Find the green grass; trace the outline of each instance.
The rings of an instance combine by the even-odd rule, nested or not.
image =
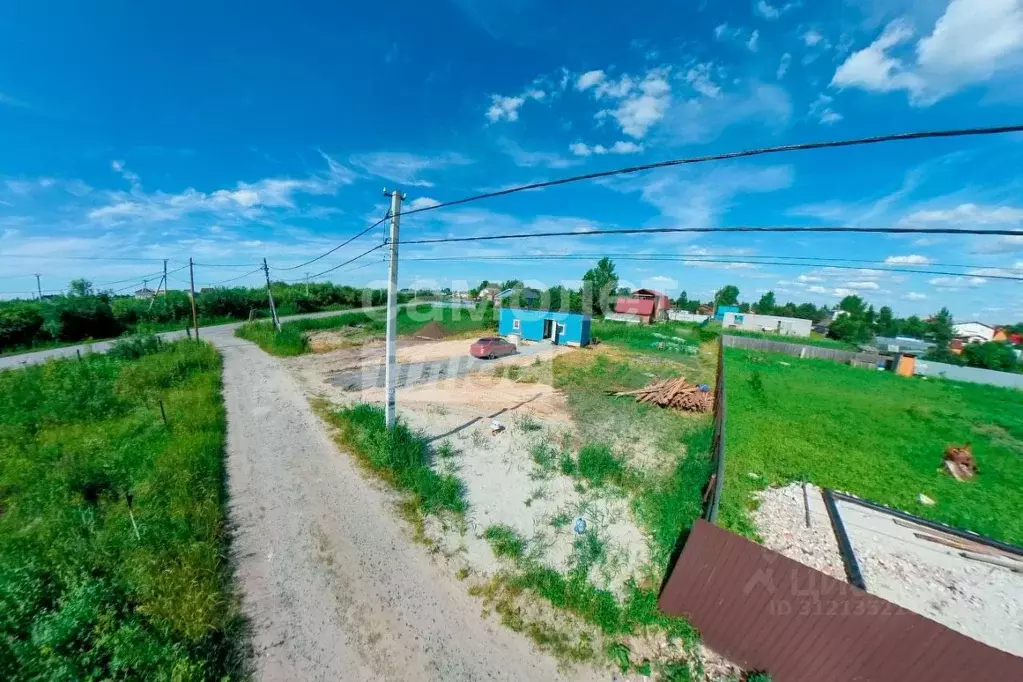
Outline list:
[[[338,428],[337,438],[340,444],[349,450],[377,474],[399,489],[408,493],[415,509],[422,514],[446,511],[462,514],[466,509],[463,486],[455,475],[438,473],[431,468],[429,446],[426,437],[412,430],[399,419],[391,430],[385,428],[385,416],[382,408],[366,404],[357,405],[327,412],[328,420]]]
[[[721,331],[724,335],[770,340],[798,345],[805,345],[842,350],[859,351],[859,346],[853,343],[827,338],[812,332],[810,337],[802,337],[786,336],[774,333],[755,332],[735,329],[725,329]]]
[[[354,311],[331,317],[297,320],[283,323],[280,332],[275,332],[270,321],[257,321],[244,324],[236,332],[237,336],[256,343],[265,351],[275,356],[290,357],[311,352],[307,337],[308,333],[314,331],[336,330],[358,326],[371,336],[382,337],[386,330],[386,316],[384,310],[374,310],[368,312]],[[431,321],[436,321],[448,335],[454,336],[495,331],[496,325],[493,310],[455,308],[430,304],[399,307],[397,317],[397,334],[410,336]]]
[[[685,352],[685,346],[696,349],[702,342],[716,338],[717,334],[714,330],[706,329],[690,323],[666,322],[649,325],[643,325],[601,320],[593,320],[591,327],[591,336],[598,338],[601,343],[607,343],[625,349],[642,352],[655,352],[669,355],[673,355]]]
[[[490,543],[495,555],[518,559],[524,555],[527,542],[515,530],[503,524],[489,526],[485,531],[483,537]]]
[[[82,360],[57,360],[21,370],[0,373],[0,678],[11,680],[96,680],[103,679],[212,680],[242,678],[237,647],[242,624],[227,562],[223,460],[226,421],[220,393],[220,357],[211,346],[184,340],[133,360],[120,356],[91,355]],[[164,426],[157,401],[165,404],[170,428]],[[138,533],[136,537],[127,502],[129,494]]]
[[[608,484],[623,485],[627,477],[627,469],[621,457],[615,454],[610,446],[606,444],[587,444],[579,450],[577,463],[578,475],[597,488]]]
[[[1019,545],[1023,544],[1023,392],[983,385],[904,377],[851,367],[826,360],[800,360],[776,354],[725,349],[728,402],[726,437],[726,473],[719,523],[753,538],[756,534],[748,514],[756,488],[806,479],[820,486],[848,492],[873,501]],[[980,470],[976,478],[959,483],[944,471],[941,460],[947,445],[971,443]],[[933,506],[921,505],[917,498],[921,492],[938,502]]]

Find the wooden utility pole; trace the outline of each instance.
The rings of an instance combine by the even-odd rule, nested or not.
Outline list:
[[[163,275],[156,291],[154,292],[149,308],[151,310],[157,296],[159,295],[161,286],[163,287],[165,297],[166,296],[167,290],[167,259],[163,259]]]
[[[199,328],[197,316],[197,310],[195,298],[194,277],[194,266],[193,259],[189,258],[190,282],[190,294],[192,315],[196,340],[199,340]]]
[[[271,281],[269,275],[269,269],[265,257],[263,260],[263,269],[265,273],[269,304],[272,318],[273,325],[278,333],[281,329],[281,326],[276,309],[272,293]]]
[[[394,190],[391,194],[391,225],[389,247],[389,277],[387,306],[385,380],[385,424],[388,429],[394,426],[396,416],[396,397],[395,392],[396,364],[396,335],[399,225],[401,203],[405,197],[400,191]],[[384,195],[388,195],[385,188]]]
[[[35,276],[37,280],[37,289],[40,302],[42,300],[41,279],[41,274],[35,274]]]

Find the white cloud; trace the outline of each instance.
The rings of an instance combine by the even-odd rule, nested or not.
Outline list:
[[[890,256],[885,259],[883,263],[890,265],[927,265],[932,261],[927,257],[922,255],[912,254],[910,255]]]
[[[138,175],[128,169],[123,161],[117,160],[113,160],[111,163],[112,170],[120,174],[124,180],[130,184],[133,190],[137,191],[141,189],[140,179]]]
[[[621,99],[617,108],[604,110],[599,116],[610,116],[614,118],[623,132],[633,138],[642,139],[651,127],[663,118],[671,100],[671,88],[666,78],[668,72],[660,67],[648,72],[638,84],[626,75],[619,82],[608,81],[597,88],[595,93],[598,98],[606,96]]]
[[[575,90],[584,91],[592,87],[600,85],[605,79],[605,73],[601,70],[591,70],[579,76],[575,84]]]
[[[545,99],[547,93],[543,90],[535,87],[529,87],[522,94],[515,96],[504,96],[496,94],[491,95],[491,103],[486,112],[486,118],[493,123],[503,120],[510,122],[518,121],[519,115],[519,109],[528,100],[540,101]]]
[[[809,115],[817,120],[822,124],[829,125],[842,120],[844,116],[830,108],[834,98],[821,92],[816,100],[812,102],[809,108]]]
[[[765,19],[773,20],[777,19],[781,16],[782,10],[769,4],[766,0],[759,0],[755,7],[755,12]]]
[[[790,66],[792,57],[790,53],[784,53],[781,58],[776,74],[776,78],[780,80],[787,74]]]
[[[412,210],[435,207],[441,203],[437,200],[429,197],[417,197],[408,203],[408,208]]]
[[[472,160],[458,153],[444,153],[434,156],[422,156],[409,153],[385,151],[353,155],[349,159],[350,163],[373,175],[407,186],[433,187],[434,183],[421,177],[424,172],[471,164]]]
[[[965,203],[948,209],[921,210],[913,213],[903,219],[904,223],[933,223],[938,222],[959,225],[992,225],[1018,223],[1023,222],[1023,209],[1006,206],[984,206],[971,203]]]
[[[829,293],[829,290],[822,286],[818,285],[808,287],[807,291],[811,293],[825,294]]]
[[[814,47],[818,45],[826,46],[827,42],[823,35],[819,32],[813,29],[809,29],[804,33],[802,37],[804,44],[808,47]]]
[[[643,151],[643,146],[630,141],[618,141],[608,148],[599,144],[590,146],[585,143],[577,141],[569,146],[570,151],[576,156],[587,157],[593,155],[618,154],[626,154],[637,153]]]
[[[912,105],[927,106],[971,84],[985,82],[1002,72],[1016,70],[1023,62],[1023,4],[1018,0],[951,0],[944,13],[937,21],[931,33],[917,41],[911,60],[891,53],[912,38],[915,32],[907,19],[898,19],[890,23],[871,45],[852,54],[836,71],[831,84],[837,87],[857,87],[874,92],[907,91]]]
[[[993,242],[986,242],[974,249],[974,253],[1023,253],[1023,236],[1013,236],[1003,236]]]
[[[28,104],[20,100],[0,92],[0,105],[4,105],[17,108],[30,108]]]
[[[987,280],[981,277],[971,276],[945,276],[931,279],[927,282],[933,286],[940,289],[957,290],[964,288],[975,288],[986,284]]]
[[[817,282],[823,282],[824,278],[818,276],[810,275],[801,275],[797,277],[797,281],[802,283]]]
[[[880,289],[879,283],[872,281],[851,281],[853,282],[848,282],[846,286],[851,289],[858,290],[876,290]]]
[[[792,104],[786,90],[774,85],[751,83],[744,92],[723,93],[718,97],[687,98],[678,100],[665,115],[662,127],[670,141],[676,144],[701,143],[715,140],[725,129],[739,124],[754,123],[773,128],[782,128],[788,124],[792,113]]]
[[[519,167],[528,168],[541,167],[551,169],[562,169],[580,165],[580,160],[567,158],[552,152],[526,150],[512,140],[505,138],[498,141],[502,151],[512,158],[513,162]]]
[[[134,220],[150,222],[178,220],[187,215],[197,213],[252,216],[264,208],[294,208],[294,197],[298,194],[320,195],[333,194],[343,185],[350,184],[354,178],[354,174],[323,153],[328,166],[326,173],[300,179],[280,178],[266,178],[253,183],[239,182],[234,189],[222,189],[206,193],[189,188],[179,194],[156,193],[146,194],[135,183],[131,192],[109,192],[111,203],[94,209],[87,214],[91,220],[109,225],[113,225]],[[123,164],[119,164],[124,173]]]
[[[751,34],[749,38],[746,43],[748,49],[753,52],[757,52],[759,43],[759,30],[754,30]]]
[[[721,87],[713,81],[712,77],[713,63],[699,63],[690,68],[685,75],[686,82],[697,92],[707,97],[716,98],[721,95]]]
[[[902,297],[906,300],[913,301],[920,301],[925,300],[928,298],[925,294],[917,292],[908,292]]]

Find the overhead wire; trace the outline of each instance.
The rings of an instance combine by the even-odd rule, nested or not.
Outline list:
[[[357,256],[329,269],[308,277],[297,278],[289,280],[281,280],[285,282],[295,282],[309,279],[313,279],[335,271],[344,266],[356,261],[369,254],[387,245],[386,243],[381,243],[371,248]]]
[[[694,256],[674,258],[666,258],[655,256],[615,256],[617,260],[652,262],[702,263],[748,265],[766,265],[784,267],[816,267],[805,263],[786,261],[754,261],[739,259],[717,259]],[[968,277],[1014,281],[1023,281],[1023,276],[996,275],[990,274],[974,275],[970,273],[890,267],[881,267],[865,268],[849,265],[821,265],[820,267],[848,270],[885,272]],[[475,257],[462,255],[455,257],[443,257],[405,258],[410,261],[472,261],[479,260],[512,261],[582,260],[589,260],[593,257],[566,255],[500,256]]]
[[[624,175],[662,168],[791,152],[831,148],[849,147],[910,140],[982,136],[1019,132],[1023,132],[1023,125],[1003,126],[899,133],[852,139],[791,144],[675,159],[604,171],[583,174],[547,181],[537,182],[484,193],[402,212],[403,216],[435,210],[516,193],[584,181],[620,175]]]
[[[308,261],[294,266],[284,267],[277,267],[271,268],[277,271],[289,271],[298,269],[318,261],[327,256],[335,252],[371,231],[391,218],[391,213],[389,209],[387,214],[382,218],[348,239],[339,245],[320,255]]]

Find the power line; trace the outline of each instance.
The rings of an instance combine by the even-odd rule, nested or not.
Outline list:
[[[828,263],[860,263],[866,265],[895,266],[912,264],[893,263],[885,261],[862,259],[805,256],[741,254],[731,253],[701,253],[697,254],[675,253],[658,253],[648,254],[632,252],[622,253],[605,252],[595,253],[573,253],[560,254],[545,254],[514,256],[493,255],[477,256],[464,256],[468,260],[492,260],[497,261],[521,259],[525,260],[545,258],[556,259],[560,258],[585,260],[606,257],[624,260],[632,259],[650,261],[664,260],[668,261],[725,258],[735,258],[809,261],[822,264],[818,267],[829,267]],[[1023,273],[1023,268],[974,264],[956,264],[932,262],[925,262],[918,265],[932,267],[988,269]],[[421,258],[411,257],[402,260],[457,260],[463,258],[439,257],[435,258],[425,257]],[[805,267],[814,267],[813,263],[807,263]],[[861,269],[876,269],[874,268],[857,268]],[[971,273],[958,273],[966,275]],[[907,270],[913,272],[918,270]]]
[[[718,259],[695,256],[668,258],[656,256],[615,256],[620,260],[629,260],[645,262],[713,263],[722,264],[753,265],[765,265],[785,267],[814,267],[806,263],[779,261],[755,261],[723,258]],[[902,268],[865,268],[849,265],[823,265],[829,268],[860,271],[867,269],[879,272],[888,272],[966,277],[979,277],[985,279],[993,279],[1013,281],[1023,281],[1023,276],[989,275],[991,274],[971,275],[970,273]],[[591,260],[592,257],[569,255],[539,255],[535,256],[498,256],[476,257],[469,256],[409,258],[403,259],[411,261],[460,261],[473,260],[519,261],[572,260]]]
[[[410,240],[403,244],[427,244],[533,238],[560,236],[583,236],[606,235],[674,233],[854,233],[879,234],[952,234],[1006,236],[1023,236],[1023,230],[1000,230],[929,228],[870,228],[839,226],[817,227],[774,226],[764,227],[738,226],[737,227],[701,228],[633,228],[602,230],[593,229],[587,230],[540,232]]]
[[[303,263],[294,266],[286,267],[277,267],[271,268],[277,271],[288,271],[300,268],[315,262],[335,252],[359,238],[385,222],[390,218],[390,210],[387,215],[363,230],[351,237],[346,241],[321,255]]]
[[[0,258],[16,258],[46,260],[73,260],[96,261],[126,261],[149,262],[161,262],[166,259],[158,258],[115,257],[74,256],[49,256],[19,253],[14,254],[0,253]]]
[[[213,269],[228,268],[237,268],[252,267],[259,264],[258,263],[238,264],[208,264],[196,262],[192,264],[196,267],[205,267]]]
[[[694,157],[675,159],[623,168],[579,175],[548,181],[538,182],[490,192],[407,211],[403,215],[409,215],[526,191],[619,175],[623,175],[661,168],[798,151],[858,146],[909,140],[995,135],[1023,131],[1023,125],[913,132],[833,141],[824,141],[777,146]]]
[[[309,276],[309,279],[314,279],[334,271],[359,259],[385,246],[385,243],[381,243],[369,249],[361,254],[325,271]],[[288,280],[281,280],[285,282],[293,282],[302,281],[306,279],[305,277]]]

